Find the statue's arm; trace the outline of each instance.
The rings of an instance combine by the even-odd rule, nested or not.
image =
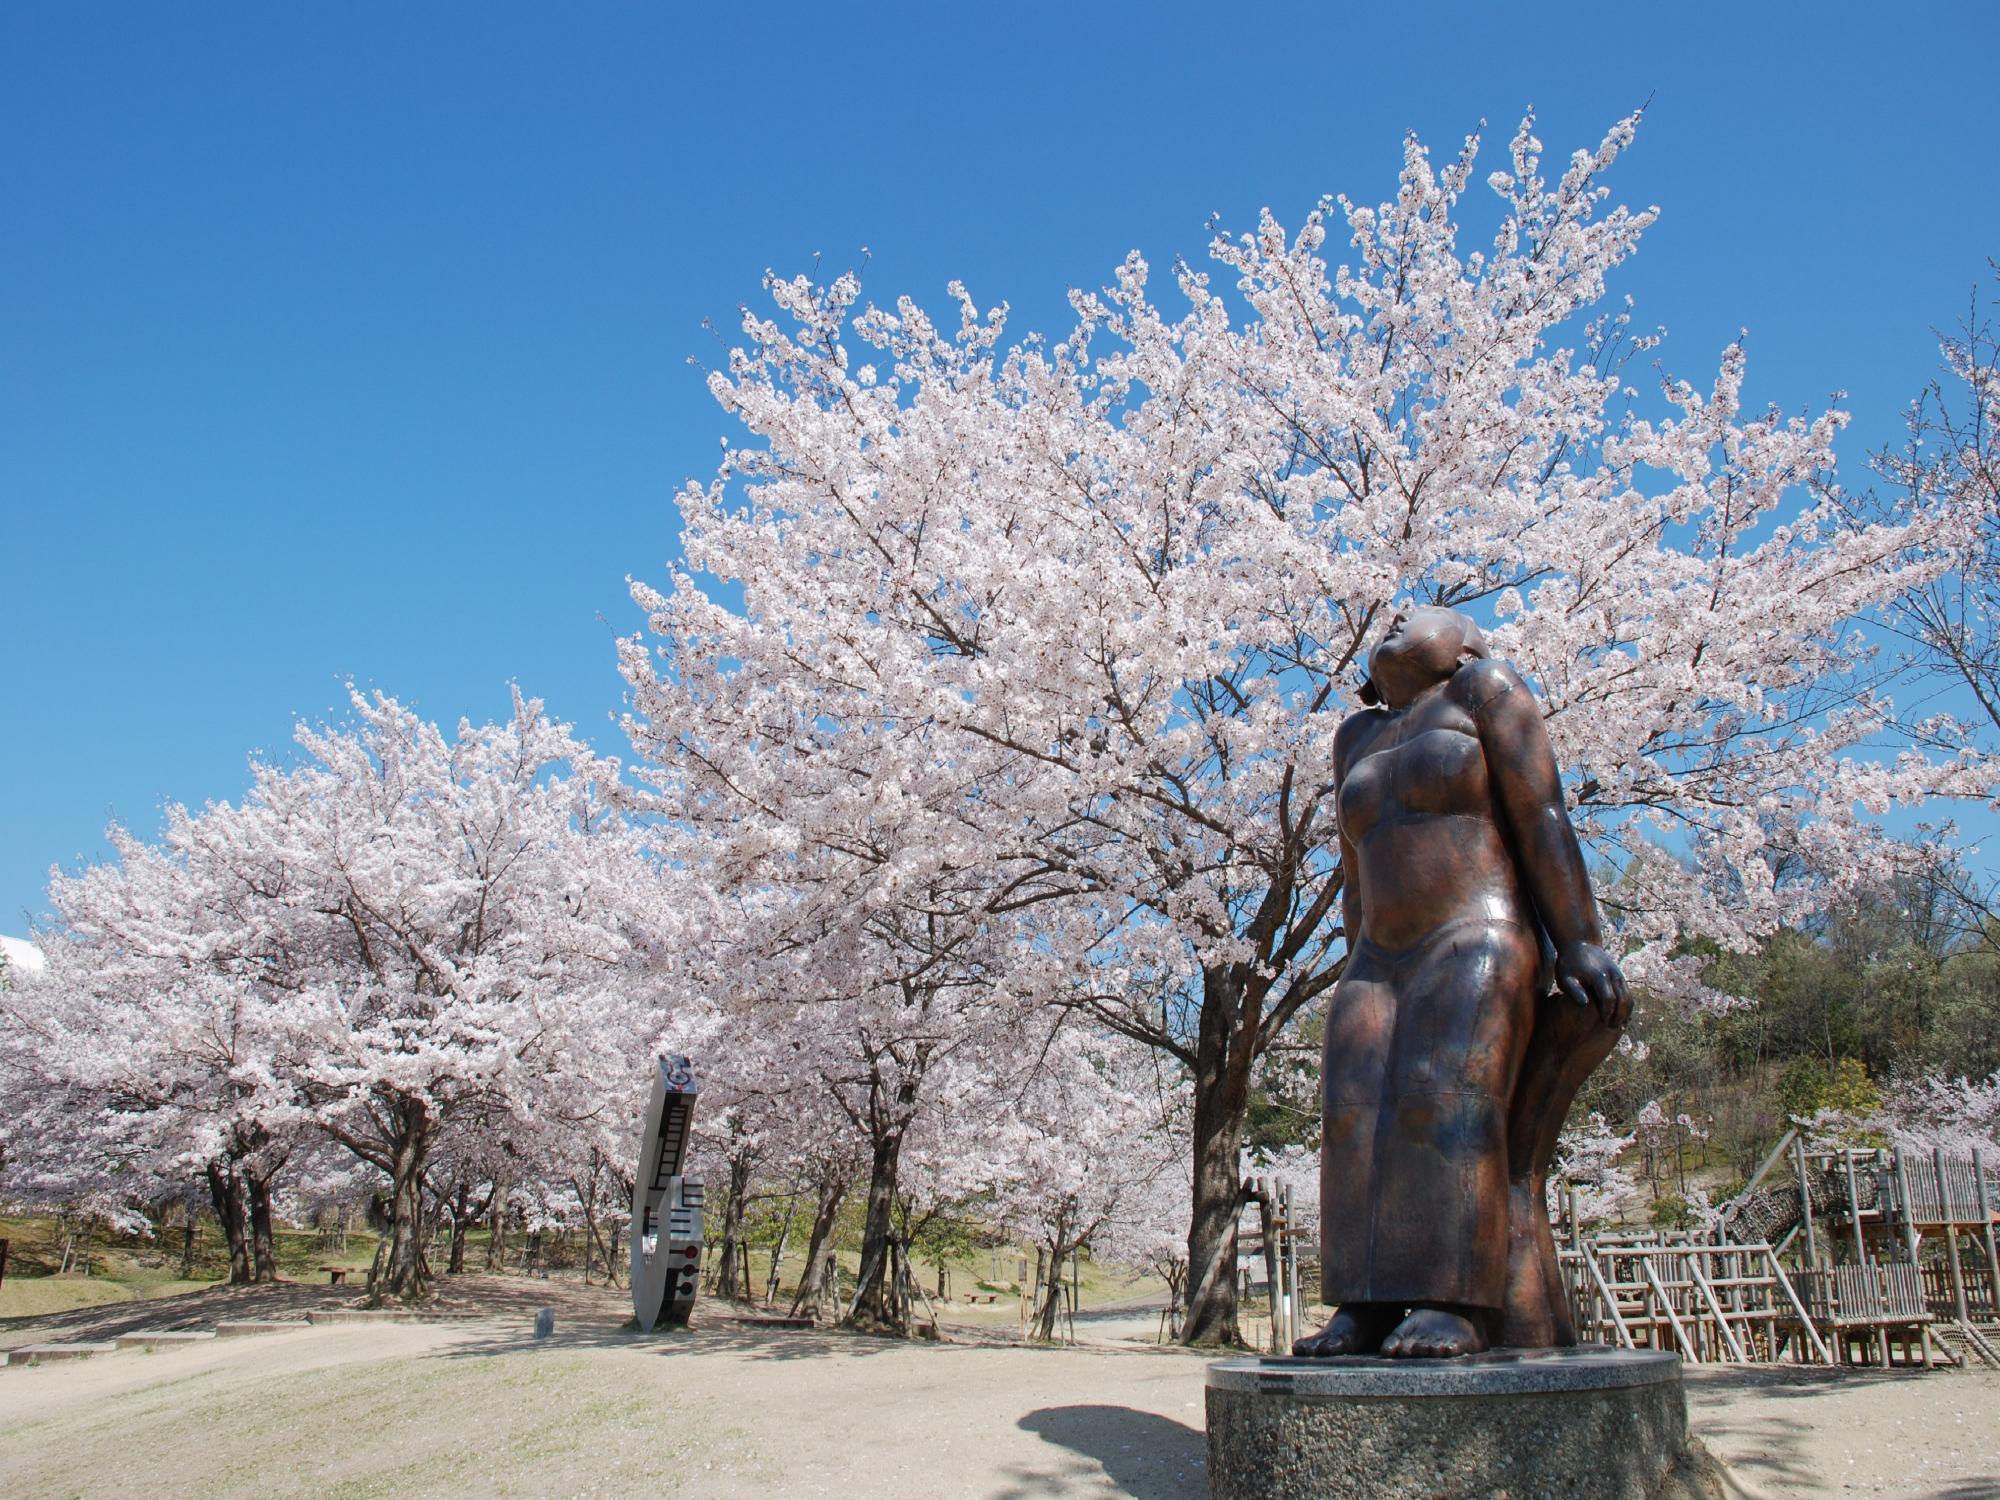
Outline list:
[[[1363,915],[1359,876],[1355,852],[1343,831],[1338,838],[1342,885],[1340,900],[1343,929],[1347,950],[1351,954],[1359,940]]]
[[[1345,778],[1363,728],[1363,714],[1356,714],[1343,721],[1337,730],[1334,746],[1335,778],[1332,797],[1342,882],[1340,901],[1344,940],[1350,955],[1359,939],[1363,917],[1361,890],[1356,851],[1338,817],[1339,787]]]
[[[1504,663],[1481,661],[1463,669],[1465,700],[1479,729],[1495,799],[1518,854],[1524,881],[1557,954],[1557,988],[1580,1004],[1594,1005],[1610,1025],[1622,1025],[1630,1008],[1623,974],[1602,947],[1602,934],[1580,844],[1567,815],[1558,770],[1538,706],[1520,676]]]

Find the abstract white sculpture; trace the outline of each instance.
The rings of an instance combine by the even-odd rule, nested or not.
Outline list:
[[[647,1111],[635,1178],[631,1236],[631,1283],[636,1318],[641,1331],[650,1332],[657,1324],[686,1325],[695,1299],[703,1234],[701,1182],[681,1177],[694,1105],[699,1089],[688,1057],[661,1057]]]

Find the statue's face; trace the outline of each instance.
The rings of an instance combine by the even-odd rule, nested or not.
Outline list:
[[[1390,630],[1375,647],[1370,659],[1370,677],[1390,703],[1402,702],[1433,683],[1449,679],[1456,671],[1467,642],[1466,617],[1446,607],[1429,605],[1401,610],[1392,618]]]

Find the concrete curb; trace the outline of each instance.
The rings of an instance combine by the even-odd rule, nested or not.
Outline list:
[[[212,1341],[218,1336],[213,1330],[150,1330],[118,1335],[113,1342],[120,1348],[172,1346]]]
[[[116,1352],[118,1346],[114,1341],[98,1342],[50,1343],[26,1345],[7,1352],[6,1363],[10,1366],[88,1358],[98,1355]]]

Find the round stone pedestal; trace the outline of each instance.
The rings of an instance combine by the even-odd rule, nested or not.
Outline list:
[[[1206,1399],[1210,1495],[1216,1500],[1487,1500],[1681,1500],[1715,1493],[1712,1466],[1690,1453],[1679,1357],[1666,1353],[1576,1348],[1556,1350],[1500,1351],[1440,1361],[1369,1358],[1228,1360],[1208,1366]]]

